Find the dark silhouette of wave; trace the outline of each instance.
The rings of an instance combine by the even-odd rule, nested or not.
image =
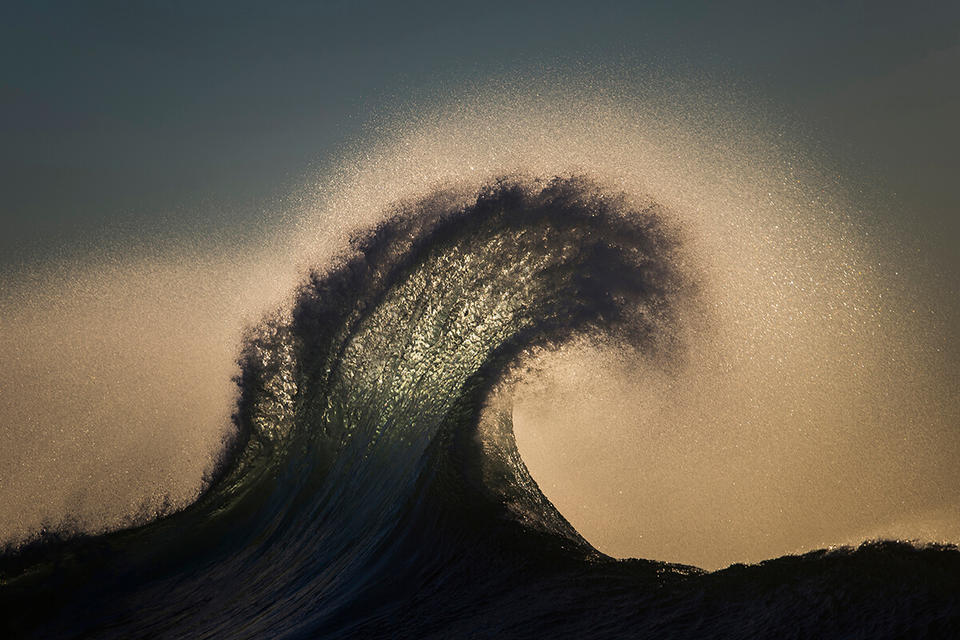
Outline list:
[[[267,318],[247,336],[241,356],[235,439],[225,447],[222,461],[199,501],[180,512],[129,530],[91,537],[47,535],[0,558],[0,592],[6,636],[134,638],[489,637],[852,638],[951,637],[960,629],[960,553],[955,547],[886,542],[822,551],[714,572],[648,560],[614,560],[591,547],[542,494],[517,453],[508,405],[489,401],[523,365],[524,355],[582,334],[597,335],[666,362],[682,355],[677,304],[692,293],[679,232],[657,204],[639,206],[583,177],[545,179],[501,178],[467,201],[445,190],[398,206],[384,222],[357,240],[337,266],[307,277],[290,312]]]

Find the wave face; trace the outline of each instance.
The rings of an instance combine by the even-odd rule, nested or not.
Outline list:
[[[8,635],[44,637],[284,637],[898,637],[904,633],[941,637],[960,626],[960,554],[955,547],[879,542],[706,573],[694,567],[607,557],[590,546],[541,493],[520,458],[513,436],[509,402],[498,400],[527,355],[579,335],[598,336],[664,362],[683,356],[677,308],[693,293],[679,236],[666,211],[654,204],[638,205],[581,177],[549,180],[502,178],[469,197],[452,189],[398,205],[389,218],[353,244],[352,252],[330,271],[313,273],[301,287],[291,311],[268,318],[248,336],[240,360],[237,436],[226,448],[220,468],[199,500],[186,510],[133,530],[63,540],[51,535],[0,559],[0,587]]]

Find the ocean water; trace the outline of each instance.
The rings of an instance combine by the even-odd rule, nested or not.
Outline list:
[[[0,290],[0,428],[0,638],[239,638],[388,637],[953,638],[960,634],[960,509],[957,373],[951,289],[905,224],[879,225],[886,203],[847,192],[841,180],[755,108],[693,87],[504,86],[496,86],[380,124],[302,194],[302,211],[282,211],[244,243],[191,237],[145,247],[95,247],[84,261],[63,261]]]
[[[234,430],[199,497],[191,506],[140,526],[99,535],[42,535],[0,557],[0,596],[4,637],[130,638],[494,637],[842,638],[956,637],[960,630],[960,552],[955,545],[879,541],[815,551],[711,572],[682,564],[610,557],[589,544],[543,494],[519,455],[512,425],[511,391],[532,356],[579,338],[611,345],[665,368],[686,357],[683,317],[702,286],[691,269],[684,233],[667,208],[651,200],[636,201],[583,175],[539,179],[508,175],[486,182],[476,191],[444,189],[396,204],[378,224],[355,236],[348,253],[303,280],[288,310],[269,316],[247,333],[239,362]]]

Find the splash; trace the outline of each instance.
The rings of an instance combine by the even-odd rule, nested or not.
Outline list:
[[[550,604],[536,599],[518,608],[506,601],[541,589],[594,604],[628,592],[609,619],[610,634],[667,623],[642,616],[637,606],[709,593],[707,611],[724,610],[731,621],[760,605],[748,583],[826,581],[835,592],[863,604],[836,631],[854,628],[863,615],[894,624],[869,604],[907,590],[919,608],[938,602],[931,626],[957,617],[950,595],[954,548],[881,543],[707,574],[682,564],[612,561],[604,552],[720,566],[834,543],[858,542],[870,527],[909,532],[922,519],[927,539],[949,539],[955,502],[956,402],[940,374],[935,333],[891,296],[882,249],[868,245],[839,196],[811,186],[768,137],[729,124],[723,137],[692,128],[687,118],[635,112],[616,100],[517,98],[509,108],[475,101],[390,128],[383,145],[344,161],[344,169],[320,188],[322,198],[305,203],[298,233],[268,237],[259,254],[204,258],[195,269],[173,268],[167,255],[106,269],[101,261],[66,280],[53,278],[46,294],[24,287],[7,298],[4,350],[29,366],[8,371],[11,414],[39,426],[31,447],[24,444],[3,461],[16,517],[4,518],[9,548],[1,569],[7,596],[26,605],[40,599],[62,613],[49,619],[25,617],[23,630],[108,635],[147,632],[392,634],[398,619],[414,635],[446,632],[482,594],[496,594],[498,604],[478,609],[531,626],[531,610],[550,616]],[[242,315],[255,317],[295,290],[294,298],[250,332],[240,355],[240,405],[228,424],[231,345],[238,344]],[[78,415],[101,440],[78,449],[108,472],[71,460],[71,447],[56,446],[63,458],[43,457],[52,430],[68,430]],[[131,471],[160,463],[162,472],[129,487],[122,497],[110,494]],[[45,357],[63,361],[66,344],[74,374],[65,380],[43,371]],[[96,476],[93,495],[107,500],[74,497],[64,480]],[[112,325],[132,334],[90,348],[89,336]],[[683,606],[666,615],[679,633],[697,633]],[[770,630],[791,617],[789,605],[778,601],[769,613]],[[81,299],[84,312],[63,314],[56,301]],[[40,403],[34,388],[75,391]],[[107,368],[109,394],[87,379]],[[33,473],[55,470],[34,490],[25,489]],[[883,581],[879,577],[908,567],[911,579]],[[124,421],[125,406],[154,406]],[[150,460],[145,434],[164,452]],[[190,345],[217,338],[185,355],[183,326]],[[79,609],[90,612],[82,627],[71,626]],[[294,289],[302,264],[316,268]],[[846,577],[850,565],[864,568],[862,580]],[[131,372],[143,372],[143,385],[130,389]],[[31,442],[20,425],[12,441]],[[917,608],[898,613],[913,625]],[[99,585],[79,598],[81,584]]]

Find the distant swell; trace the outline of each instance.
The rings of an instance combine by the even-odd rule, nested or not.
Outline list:
[[[592,335],[666,362],[683,353],[677,330],[679,302],[694,294],[679,232],[667,212],[654,203],[637,203],[584,177],[546,179],[503,178],[470,195],[445,190],[396,206],[379,226],[358,238],[337,265],[308,276],[291,307],[249,331],[239,363],[236,434],[206,492],[188,509],[136,529],[64,541],[44,539],[0,559],[0,598],[17,616],[3,616],[11,634],[40,637],[675,637],[888,637],[948,634],[960,624],[960,555],[956,548],[880,542],[715,572],[645,560],[613,560],[592,548],[542,494],[521,460],[513,436],[509,402],[493,401],[533,351],[561,344],[576,335]]]

